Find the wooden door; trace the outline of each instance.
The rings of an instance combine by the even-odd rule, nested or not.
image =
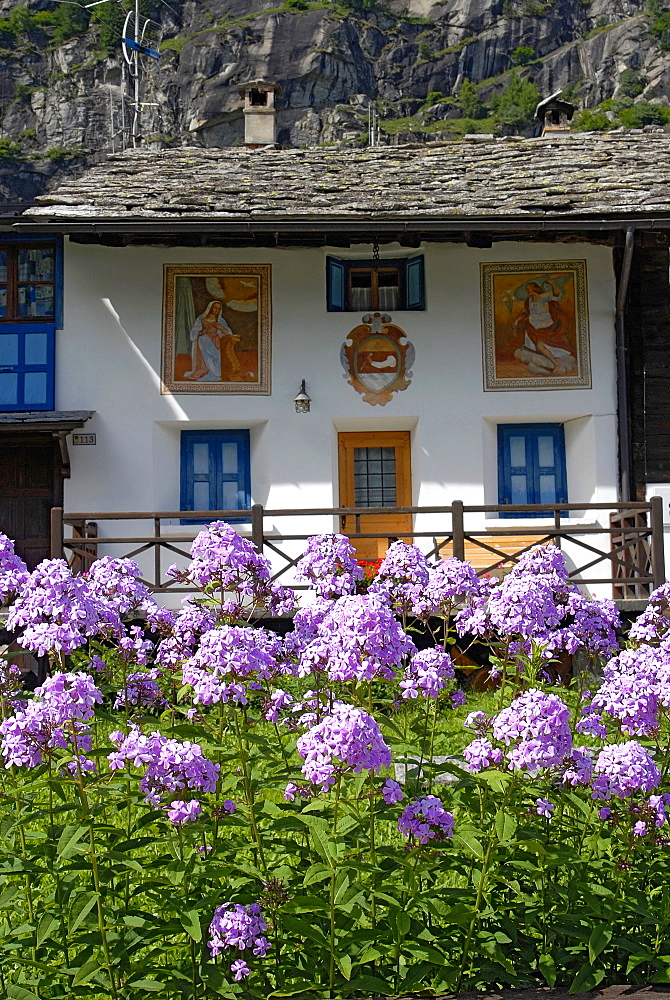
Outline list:
[[[377,539],[356,539],[354,543],[359,558],[370,560],[383,557],[390,542],[412,531],[412,515],[393,512],[377,514],[363,514],[365,508],[390,508],[411,506],[412,495],[409,432],[357,432],[339,434],[339,458],[340,506],[361,509],[361,516],[342,516],[341,531],[346,534],[383,532],[384,537]]]
[[[0,530],[14,540],[17,553],[23,558],[31,569],[50,555],[50,507],[62,505],[63,489],[56,443],[51,435],[31,434],[24,435],[0,435]]]

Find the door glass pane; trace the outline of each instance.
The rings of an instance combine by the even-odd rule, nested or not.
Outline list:
[[[211,509],[210,505],[209,484],[207,481],[198,481],[193,483],[194,509],[197,510],[207,510]]]
[[[395,448],[354,448],[354,506],[366,507],[396,506]]]
[[[26,372],[24,376],[24,404],[29,405],[44,405],[47,400],[47,374],[44,372]]]
[[[236,442],[226,442],[222,444],[222,470],[224,474],[232,474],[237,475],[238,469],[238,447]]]
[[[547,435],[540,435],[538,438],[538,459],[540,468],[553,468],[555,463],[554,454],[554,440],[553,436]]]
[[[0,365],[14,365],[18,364],[18,335],[9,335],[0,335]]]
[[[525,436],[518,435],[510,436],[510,463],[513,468],[524,468],[526,465],[526,441]]]
[[[0,282],[7,282],[7,252],[4,250],[0,250]]]
[[[6,317],[7,313],[7,290],[5,286],[0,286],[0,317]]]
[[[44,317],[53,315],[54,311],[54,285],[35,285],[35,311],[34,315],[38,317]]]
[[[557,502],[556,489],[556,479],[554,474],[543,474],[539,476],[540,494],[539,503],[553,503]]]
[[[236,481],[229,481],[231,480],[222,482],[222,509],[227,510],[234,510],[239,509],[238,494],[238,485]]]
[[[25,334],[25,365],[46,365],[47,361],[47,337],[46,333]]]
[[[209,444],[206,442],[193,442],[193,470],[195,475],[209,475]]]
[[[18,375],[15,373],[0,373],[0,405],[16,405],[18,402]]]
[[[511,504],[524,504],[529,502],[527,491],[527,479],[525,475],[511,475]]]
[[[19,250],[18,257],[18,281],[44,280],[51,281],[54,277],[54,249],[44,248],[46,249]]]

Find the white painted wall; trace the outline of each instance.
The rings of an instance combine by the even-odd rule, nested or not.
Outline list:
[[[496,425],[503,422],[543,420],[565,422],[569,501],[616,500],[616,395],[614,341],[615,288],[611,249],[585,245],[499,243],[489,250],[446,244],[426,244],[426,311],[393,313],[393,320],[405,330],[417,353],[412,384],[383,407],[370,405],[345,381],[339,359],[341,343],[360,319],[359,314],[326,312],[325,254],[370,258],[372,247],[361,247],[349,253],[336,249],[276,249],[108,248],[67,243],[65,248],[64,329],[57,334],[56,409],[94,409],[96,414],[84,429],[97,433],[96,447],[71,447],[72,477],[65,485],[65,506],[67,511],[166,510],[179,508],[179,446],[181,429],[251,428],[253,501],[271,508],[337,506],[337,432],[347,430],[412,430],[413,503],[438,506],[460,498],[467,504],[497,503]],[[272,395],[159,395],[163,263],[268,263],[272,265]],[[578,258],[587,262],[593,389],[483,392],[479,273],[480,262]],[[313,402],[310,415],[295,414],[293,400],[303,377]],[[322,521],[299,525],[302,531],[334,529]],[[381,256],[402,256],[405,252],[392,245]],[[425,519],[421,528],[438,527]]]

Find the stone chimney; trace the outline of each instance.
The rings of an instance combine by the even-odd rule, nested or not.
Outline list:
[[[281,89],[280,85],[261,80],[241,84],[238,89],[243,98],[244,104],[243,108],[245,127],[245,145],[252,148],[276,144],[276,117],[275,98],[281,97]]]
[[[558,90],[552,95],[539,103],[536,109],[535,116],[543,125],[542,136],[548,135],[565,134],[570,132],[569,122],[573,119],[575,105],[561,99],[562,90]]]

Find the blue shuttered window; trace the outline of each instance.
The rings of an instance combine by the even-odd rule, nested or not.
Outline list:
[[[551,504],[567,502],[567,484],[564,433],[562,424],[514,424],[498,426],[498,472],[500,504]],[[540,514],[502,514],[507,517],[522,516],[543,516]]]
[[[326,258],[326,276],[327,310],[363,312],[376,309],[384,312],[425,310],[424,257],[420,255],[412,258],[369,260]]]
[[[54,240],[28,240],[18,237],[8,237],[0,241],[0,411],[52,410],[54,406],[55,332],[62,324],[62,242]]]
[[[181,509],[185,511],[230,510],[249,510],[251,503],[250,478],[250,451],[248,430],[227,430],[223,431],[181,431]],[[182,519],[182,523],[202,523],[204,519]],[[239,521],[248,520],[248,516],[230,520]]]

